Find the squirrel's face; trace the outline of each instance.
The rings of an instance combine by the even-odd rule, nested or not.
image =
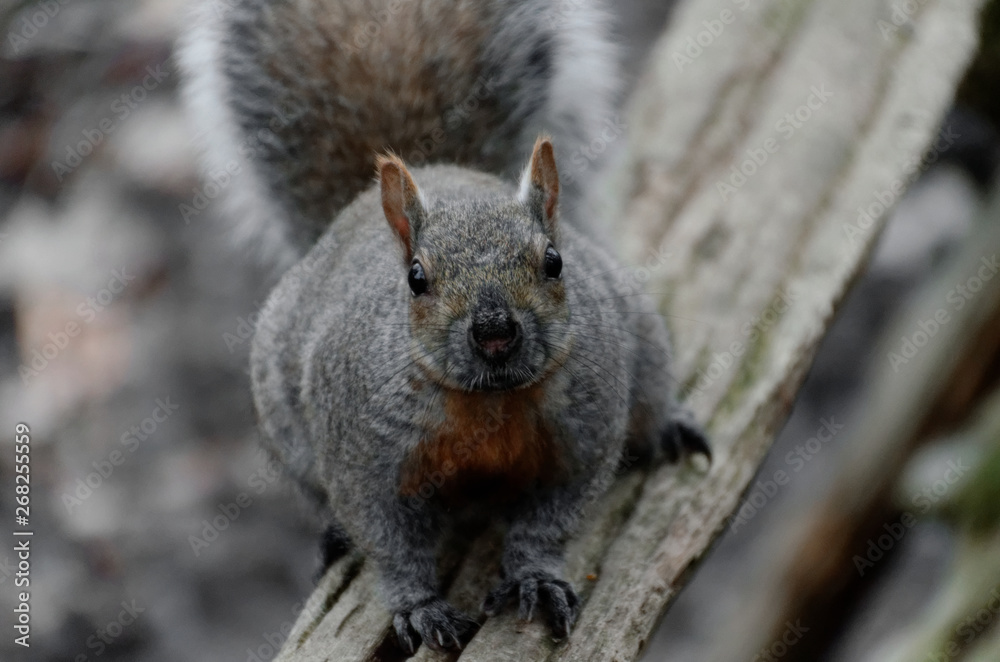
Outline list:
[[[408,279],[411,292],[410,317],[415,359],[440,384],[465,390],[504,390],[536,383],[561,362],[569,348],[567,333],[568,310],[562,272],[562,259],[554,243],[514,200],[505,205],[495,201],[482,204],[460,202],[455,209],[437,209],[428,217],[427,227],[412,259]]]
[[[540,139],[518,196],[507,197],[500,194],[458,195],[452,200],[442,199],[427,208],[403,164],[393,157],[379,160],[384,213],[404,245],[410,300],[410,324],[414,359],[438,384],[463,390],[507,390],[535,384],[564,362],[572,343],[568,325],[569,313],[563,276],[563,262],[557,246],[555,196],[559,188],[550,144]]]

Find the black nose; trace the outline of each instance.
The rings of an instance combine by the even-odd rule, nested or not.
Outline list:
[[[494,360],[501,360],[507,358],[517,347],[521,338],[520,326],[507,308],[491,308],[478,310],[473,318],[473,322],[470,331],[474,348],[487,359]]]

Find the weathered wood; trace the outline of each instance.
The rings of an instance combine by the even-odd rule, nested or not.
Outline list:
[[[990,278],[967,304],[957,311],[948,300],[949,292],[976,275],[988,260],[1000,254],[1000,187],[996,188],[987,208],[951,264],[916,294],[892,322],[876,355],[887,357],[891,351],[900,354],[900,338],[913,336],[920,321],[932,319],[944,307],[950,316],[931,340],[894,369],[887,359],[880,363],[869,378],[864,407],[837,465],[830,469],[834,480],[815,505],[783,520],[763,541],[755,556],[769,560],[756,569],[759,577],[754,593],[742,611],[744,624],[715,649],[712,660],[729,660],[777,640],[788,622],[802,622],[811,632],[783,657],[790,662],[816,659],[851,614],[853,605],[873,584],[873,577],[889,565],[884,558],[874,568],[858,567],[855,559],[867,559],[869,542],[885,534],[885,525],[900,522],[901,510],[895,498],[897,485],[913,453],[924,443],[964,422],[990,390],[1000,358],[1000,279]],[[770,541],[782,541],[783,549],[777,550]]]
[[[604,216],[613,219],[625,253],[636,267],[619,274],[660,299],[676,338],[679,378],[694,410],[709,426],[718,455],[708,472],[673,467],[623,476],[611,492],[592,505],[584,529],[568,549],[568,574],[587,602],[569,642],[554,644],[541,624],[517,625],[510,613],[488,621],[459,658],[466,661],[631,661],[638,656],[666,608],[734,510],[785,417],[839,301],[862,266],[882,226],[884,214],[858,225],[858,208],[876,204],[875,192],[904,188],[912,164],[931,139],[973,48],[978,1],[927,0],[905,27],[883,38],[877,21],[891,21],[890,3],[867,0],[757,1],[693,0],[679,9],[629,107],[629,134],[620,164],[607,182]],[[322,610],[304,615],[279,659],[285,661],[398,659],[389,635],[389,617],[372,595],[371,568],[352,557],[332,567],[318,593],[337,591]],[[449,593],[459,605],[473,610],[495,578],[495,538],[485,537],[460,563]],[[724,197],[716,183],[729,180],[730,167],[771,146],[772,152],[736,192]],[[691,62],[679,64],[675,56],[707,29],[702,21],[724,20],[722,32]],[[778,125],[785,116],[798,112],[809,119]],[[422,649],[417,659],[442,659]]]

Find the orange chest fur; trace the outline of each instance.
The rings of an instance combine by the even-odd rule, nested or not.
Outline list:
[[[554,482],[562,474],[563,464],[556,440],[539,407],[542,395],[539,387],[501,394],[448,391],[443,397],[443,421],[431,429],[411,453],[403,468],[400,490],[404,496],[437,497],[450,503],[478,500],[491,502],[511,499],[536,485]]]

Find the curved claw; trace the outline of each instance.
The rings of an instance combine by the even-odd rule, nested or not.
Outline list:
[[[411,656],[422,642],[435,651],[460,650],[467,636],[478,628],[478,623],[439,598],[434,598],[407,611],[395,613],[393,623],[400,646]]]
[[[538,601],[538,594],[539,584],[535,579],[529,578],[521,582],[519,589],[519,605],[518,616],[521,621],[529,621],[533,620],[535,608]]]
[[[711,464],[712,460],[712,452],[706,434],[698,425],[683,418],[676,418],[669,422],[661,437],[661,442],[667,461],[673,463],[679,461],[682,456],[702,454]]]
[[[396,613],[393,618],[393,624],[400,647],[409,655],[413,655],[420,642],[420,637],[410,624],[408,616],[402,613]]]
[[[549,624],[556,639],[564,639],[568,637],[572,626],[575,622],[578,614],[579,599],[568,583],[558,581],[542,584],[539,589],[546,601]]]
[[[578,597],[570,584],[547,573],[540,573],[516,579],[508,579],[503,581],[489,593],[483,604],[483,611],[489,616],[494,616],[502,611],[516,593],[519,601],[518,617],[523,621],[532,621],[538,608],[543,612],[555,638],[562,639],[567,638],[579,612],[580,602]]]

